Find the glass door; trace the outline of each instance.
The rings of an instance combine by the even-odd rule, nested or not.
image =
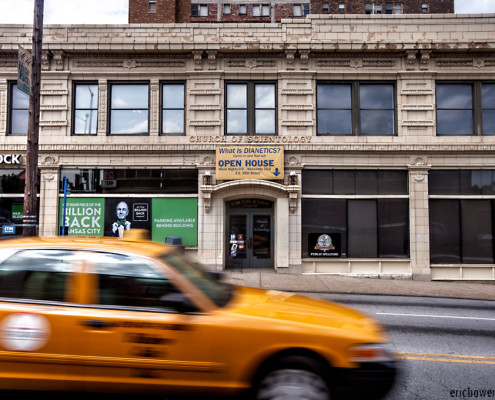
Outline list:
[[[273,232],[272,227],[273,221],[273,216],[271,210],[237,210],[229,212],[227,219],[226,248],[226,268],[273,268]]]

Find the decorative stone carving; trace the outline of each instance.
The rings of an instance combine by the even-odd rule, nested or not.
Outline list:
[[[195,66],[195,70],[202,70],[202,51],[193,51],[193,57]]]
[[[285,51],[286,57],[286,69],[289,70],[294,70],[295,56],[296,51],[294,50],[287,50]]]
[[[42,52],[41,61],[41,67],[42,71],[48,71],[50,68],[50,56],[49,52]]]
[[[305,70],[308,69],[309,63],[309,57],[310,51],[308,50],[301,50],[299,51],[300,55],[300,65],[301,69]]]
[[[478,58],[477,58],[473,60],[473,66],[479,68],[484,67],[485,65],[485,60]]]
[[[298,158],[294,156],[290,156],[288,159],[288,164],[291,166],[295,166],[300,165],[300,162]]]
[[[42,165],[56,165],[58,162],[58,158],[55,157],[57,156],[48,155],[44,157],[41,162]]]
[[[56,71],[60,71],[64,70],[64,56],[63,52],[56,52],[55,54],[54,52],[53,58],[55,62],[55,69]]]
[[[217,52],[215,51],[207,51],[208,63],[208,69],[211,70],[215,70],[217,67],[217,60],[216,55],[217,57]]]
[[[429,64],[430,58],[432,51],[430,50],[421,50],[420,55],[420,68],[423,69],[427,69]]]
[[[123,67],[128,69],[135,68],[136,66],[136,61],[132,59],[127,59],[123,61]]]
[[[362,68],[363,66],[363,60],[361,59],[355,58],[350,60],[350,67],[355,68]]]

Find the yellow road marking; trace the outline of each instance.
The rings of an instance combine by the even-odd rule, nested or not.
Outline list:
[[[395,352],[397,358],[407,360],[426,361],[435,362],[458,363],[476,364],[495,365],[495,357],[484,356],[464,355],[437,354],[435,353],[422,353],[400,352]]]

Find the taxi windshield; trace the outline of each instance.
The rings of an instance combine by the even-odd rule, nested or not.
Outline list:
[[[230,300],[232,296],[233,290],[232,286],[228,284],[220,282],[211,274],[198,265],[192,262],[186,258],[176,253],[168,253],[161,256],[164,261],[169,264],[184,276],[190,281],[219,307],[226,305]]]

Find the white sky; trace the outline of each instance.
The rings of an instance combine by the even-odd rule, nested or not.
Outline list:
[[[44,24],[126,24],[128,20],[128,0],[45,0],[44,11]],[[11,24],[32,24],[33,18],[34,0],[0,0],[0,23]],[[495,0],[455,0],[455,10],[457,14],[476,13],[495,13]]]

